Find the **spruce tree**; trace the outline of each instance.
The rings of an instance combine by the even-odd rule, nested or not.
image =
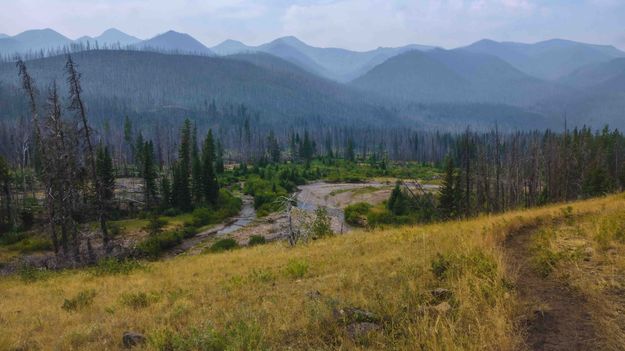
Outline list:
[[[198,127],[194,126],[192,135],[191,144],[191,183],[192,195],[194,204],[198,204],[202,203],[203,196],[202,185],[202,168],[197,142],[197,128]]]
[[[202,186],[203,196],[206,202],[214,205],[217,204],[219,187],[217,179],[215,175],[214,167],[215,149],[212,132],[210,129],[203,144],[202,157]]]
[[[153,144],[151,140],[144,143],[143,151],[142,156],[142,174],[144,181],[144,186],[145,204],[147,209],[151,208],[154,204],[154,200],[156,197],[157,190],[156,187],[156,173],[154,165],[154,157]]]
[[[171,208],[172,205],[171,200],[172,195],[171,186],[168,176],[166,174],[161,178],[160,187],[160,206],[161,210],[165,210]]]
[[[97,150],[96,161],[96,174],[99,179],[102,190],[102,199],[108,203],[113,199],[114,194],[115,182],[115,178],[113,164],[111,156],[109,152],[108,147],[104,147],[100,145]]]
[[[454,186],[456,175],[453,159],[448,155],[445,160],[445,172],[440,192],[439,203],[439,211],[442,217],[446,219],[452,218],[457,215],[456,191]]]

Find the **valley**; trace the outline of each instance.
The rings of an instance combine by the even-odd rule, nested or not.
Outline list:
[[[625,5],[617,1],[550,2],[531,0],[402,1],[398,0],[214,1],[14,1],[0,5],[0,351],[79,350],[231,351],[307,350],[625,351],[625,41],[621,27]]]

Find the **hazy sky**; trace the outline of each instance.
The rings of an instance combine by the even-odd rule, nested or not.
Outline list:
[[[335,46],[361,50],[370,49],[380,46],[396,46],[410,43],[438,45],[449,48],[467,44],[483,38],[531,42],[552,38],[560,38],[614,45],[625,50],[625,0],[293,0],[266,0],[260,1],[238,0],[0,0],[0,32],[12,35],[28,29],[50,27],[73,39],[83,35],[97,35],[107,28],[113,27],[144,39],[171,29],[189,33],[210,47],[228,38],[240,40],[249,44],[258,44],[284,35],[294,35],[311,44],[318,46]]]

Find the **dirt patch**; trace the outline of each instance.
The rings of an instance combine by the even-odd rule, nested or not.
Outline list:
[[[590,312],[587,298],[564,282],[549,276],[543,277],[532,268],[530,247],[532,235],[538,230],[536,226],[528,226],[510,235],[504,245],[512,266],[519,270],[516,284],[518,296],[522,304],[522,315],[521,322],[526,330],[526,342],[529,350],[591,350],[595,348],[597,336]]]

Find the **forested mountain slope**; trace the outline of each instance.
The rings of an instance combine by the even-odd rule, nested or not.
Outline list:
[[[245,104],[249,110],[260,112],[264,123],[297,123],[310,119],[330,121],[337,124],[357,121],[361,123],[393,123],[393,115],[369,104],[366,98],[341,85],[307,73],[296,67],[270,56],[248,56],[247,61],[241,56],[237,58],[220,58],[185,55],[170,55],[148,52],[104,50],[77,53],[73,56],[83,77],[84,96],[94,117],[109,117],[125,113],[168,113],[176,111],[195,116],[205,110],[207,102],[215,101],[219,104]],[[64,55],[27,62],[29,70],[43,91],[54,79],[59,84],[64,84],[63,70],[65,62]],[[0,92],[19,95],[16,91],[19,82],[15,65],[11,63],[0,64]],[[24,111],[3,110],[3,113],[16,116]],[[289,69],[270,69],[271,65]]]
[[[424,103],[435,102],[471,102],[505,104],[527,106],[555,94],[565,88],[528,76],[497,57],[490,55],[472,53],[461,50],[447,50],[437,49],[427,52],[413,51],[396,56],[379,65],[350,84],[361,89],[399,100]]]
[[[597,45],[559,39],[553,39],[531,44],[511,42],[498,42],[490,40],[482,40],[465,47],[461,50],[492,55],[498,57],[524,72],[541,79],[554,80],[569,74],[586,65],[606,62],[619,57],[625,57],[625,53],[609,45]]]

